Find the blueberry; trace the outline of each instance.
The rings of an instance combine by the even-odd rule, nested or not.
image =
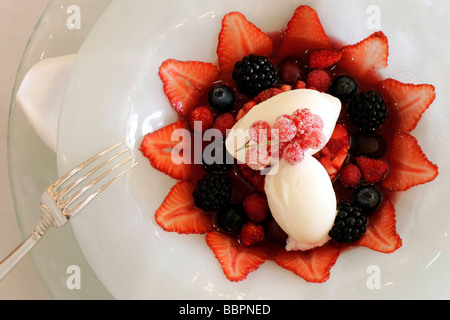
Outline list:
[[[369,213],[373,212],[379,208],[382,202],[382,195],[379,189],[375,185],[367,184],[369,185],[364,185],[357,188],[356,189],[353,195],[353,202],[361,208],[365,213]]]
[[[341,75],[336,78],[332,83],[329,89],[329,93],[344,102],[350,100],[358,91],[358,85],[356,81],[352,77],[345,75]]]
[[[226,231],[233,232],[239,231],[244,224],[247,220],[247,216],[242,206],[236,204],[232,204],[218,211],[218,223],[220,227]]]
[[[233,107],[235,103],[236,99],[232,89],[225,85],[221,84],[217,85],[210,90],[208,96],[208,101],[212,108],[222,113],[230,111]]]

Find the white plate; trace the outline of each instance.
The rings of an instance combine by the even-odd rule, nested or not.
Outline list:
[[[440,1],[378,1],[378,7],[370,7],[372,1],[301,1],[317,9],[326,33],[347,43],[356,43],[375,31],[368,22],[379,9],[381,26],[390,41],[389,68],[382,73],[404,82],[435,84],[438,98],[413,133],[431,160],[440,166],[440,176],[432,183],[414,188],[403,194],[398,204],[398,231],[403,239],[403,247],[393,254],[382,254],[362,247],[342,253],[332,270],[330,280],[323,284],[311,284],[268,261],[244,281],[235,284],[226,280],[217,261],[201,235],[182,235],[164,232],[155,224],[153,214],[176,181],[153,169],[137,149],[144,134],[173,122],[177,118],[163,93],[158,71],[161,62],[168,58],[216,62],[217,36],[220,30],[222,16],[231,11],[240,11],[265,32],[276,31],[285,27],[299,3],[295,0],[284,0],[275,4],[269,0],[238,0],[218,1],[202,0],[182,1],[116,0],[107,9],[81,48],[68,85],[61,114],[58,138],[58,170],[63,173],[87,157],[118,141],[125,141],[137,156],[140,163],[137,169],[97,199],[72,222],[72,226],[87,260],[112,295],[119,299],[143,298],[160,299],[241,299],[426,298],[450,298],[450,280],[446,275],[450,262],[450,217],[446,208],[449,183],[449,158],[447,149],[450,113],[443,101],[449,101],[449,43],[439,39],[450,39],[446,23],[450,6]],[[374,288],[366,284],[374,267],[381,272],[380,288]]]

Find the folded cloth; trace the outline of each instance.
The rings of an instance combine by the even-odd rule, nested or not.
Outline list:
[[[55,152],[57,147],[57,134],[60,109],[62,102],[65,89],[76,54],[45,59],[40,61],[28,71],[17,92],[16,96],[17,102],[23,110],[28,120],[39,136],[46,145]]]

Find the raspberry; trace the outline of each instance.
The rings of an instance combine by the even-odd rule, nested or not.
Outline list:
[[[299,144],[295,142],[292,142],[284,149],[283,154],[283,159],[288,163],[292,165],[298,164],[299,163],[303,160],[305,155],[305,151]]]
[[[341,172],[340,179],[343,185],[347,187],[355,187],[360,181],[362,177],[361,171],[360,170],[356,165],[352,164],[348,164],[343,168]]]
[[[267,216],[269,212],[269,206],[266,197],[255,192],[250,194],[245,197],[242,204],[245,211],[249,219],[255,222],[262,222]]]
[[[284,142],[292,140],[297,132],[297,128],[295,124],[290,118],[289,116],[283,115],[278,117],[274,124],[273,129],[278,130],[277,134],[280,141]]]
[[[250,246],[256,244],[260,242],[264,239],[264,228],[260,225],[254,223],[250,221],[245,224],[242,228],[240,234],[240,242],[246,246]]]
[[[326,141],[326,137],[322,131],[317,129],[314,129],[305,134],[305,142],[308,146],[310,148],[314,149],[318,149],[324,146]]]
[[[303,133],[310,130],[312,127],[314,121],[313,116],[313,115],[309,109],[305,108],[303,109],[299,109],[294,112],[293,113],[291,117],[295,124],[299,133]]]
[[[227,130],[232,128],[236,122],[234,116],[230,113],[225,113],[220,115],[219,115],[214,122],[213,127],[214,128],[220,130],[223,136],[226,136]]]
[[[208,107],[204,106],[199,106],[194,109],[190,112],[188,122],[189,126],[192,130],[197,131],[204,132],[212,127],[214,122],[214,116],[212,112]],[[199,126],[195,126],[195,122],[201,122],[201,130]]]
[[[269,136],[271,127],[270,126],[266,121],[256,121],[250,126],[249,131],[250,139],[255,142],[259,143],[268,141]]]
[[[308,88],[313,87],[318,91],[322,92],[326,92],[330,86],[332,81],[330,76],[326,71],[322,70],[314,70],[309,73],[309,74],[306,81],[306,84]]]

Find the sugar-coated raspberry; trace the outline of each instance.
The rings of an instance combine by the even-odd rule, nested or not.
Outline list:
[[[360,169],[356,165],[352,164],[347,164],[342,170],[340,175],[340,179],[343,185],[347,187],[355,187],[360,181],[362,177],[362,174]]]
[[[313,120],[314,122],[313,115],[310,110],[306,108],[296,110],[292,115],[291,118],[294,122],[296,126],[299,133],[304,133],[308,131],[312,128]]]
[[[251,168],[254,170],[261,170],[268,166],[270,163],[270,159],[269,154],[267,148],[268,145],[264,143],[256,146],[254,145],[249,147],[247,151],[246,158],[246,164]]]
[[[302,149],[305,150],[309,149],[310,148],[309,143],[310,142],[306,140],[306,137],[307,133],[298,133],[295,137],[295,138],[290,142],[299,144]]]
[[[297,132],[297,128],[295,124],[290,118],[291,117],[287,115],[283,115],[278,117],[274,124],[273,129],[274,129],[279,140],[283,142],[292,140]]]
[[[231,129],[234,125],[236,121],[235,120],[234,116],[230,113],[225,113],[220,115],[219,115],[214,122],[213,127],[214,128],[220,130],[223,136],[226,136],[227,130]]]
[[[245,197],[242,204],[245,211],[249,219],[255,222],[262,222],[267,216],[269,212],[269,206],[266,197],[256,192],[250,194]]]
[[[303,161],[305,155],[305,151],[298,143],[292,142],[284,149],[283,154],[283,159],[288,163],[292,165],[298,164],[299,163]]]
[[[269,140],[270,130],[271,128],[269,123],[265,121],[260,120],[255,122],[249,127],[249,131],[250,139],[255,142],[259,143],[261,142],[265,142]]]
[[[325,135],[321,130],[317,129],[312,129],[312,130],[306,133],[305,136],[306,143],[308,147],[314,149],[318,149],[324,146],[326,141],[326,139]]]
[[[256,244],[260,242],[264,239],[264,229],[262,226],[255,223],[251,221],[250,221],[243,225],[243,226],[240,233],[240,242],[246,246],[250,246]]]
[[[272,140],[268,148],[269,154],[271,157],[277,160],[281,158],[281,154],[282,155],[284,150],[290,142],[290,141],[283,142],[278,140]],[[293,140],[297,138],[295,136]]]
[[[323,118],[316,114],[312,114],[312,124],[311,128],[314,129],[323,130],[324,126],[324,123]]]

